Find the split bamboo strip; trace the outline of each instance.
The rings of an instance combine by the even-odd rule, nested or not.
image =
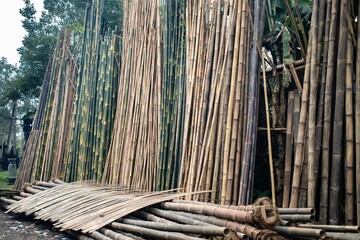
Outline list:
[[[25,186],[25,190],[34,194],[8,207],[8,212],[25,212],[27,215],[36,213],[36,219],[51,220],[56,228],[60,228],[64,230],[69,229],[86,232],[92,232],[108,224],[117,219],[137,210],[153,204],[179,197],[188,195],[188,193],[167,194],[169,192],[141,193],[133,193],[125,188],[124,191],[113,187],[90,187],[86,185],[78,184],[63,184],[44,191],[35,191],[29,186]]]

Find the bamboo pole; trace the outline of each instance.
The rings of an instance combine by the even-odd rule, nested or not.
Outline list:
[[[354,50],[350,33],[348,33],[347,36],[346,64],[345,92],[345,139],[346,143],[345,152],[345,162],[344,166],[345,170],[345,225],[354,225],[354,200],[355,202],[354,193],[354,177],[355,179],[354,170],[354,141],[353,102],[353,52]]]
[[[346,56],[347,34],[347,23],[345,13],[347,5],[346,6],[342,0],[340,4],[339,41],[337,51],[336,85],[335,99],[334,118],[333,132],[332,155],[331,173],[330,186],[330,192],[329,196],[331,200],[329,202],[329,207],[332,211],[329,211],[329,223],[332,225],[336,225],[339,223],[340,213],[339,205],[340,201],[341,168],[342,160],[342,143],[343,133],[342,126],[343,124],[345,84],[343,76],[345,76],[346,64]]]
[[[294,99],[294,92],[292,91],[288,93],[287,115],[286,140],[286,147],[285,162],[284,179],[283,196],[282,203],[282,207],[287,208],[289,205],[290,198],[291,176],[292,163],[293,141],[293,121]]]
[[[180,224],[170,223],[169,224],[165,223],[160,223],[137,220],[136,220],[124,218],[125,219],[120,219],[119,222],[120,222],[131,225],[143,227],[152,229],[165,231],[170,232],[176,232],[192,234],[207,236],[224,236],[222,237],[230,236],[230,232],[231,232],[228,228],[222,227],[212,226],[214,227],[206,226],[197,226]]]
[[[316,229],[322,229],[326,231],[333,232],[351,232],[358,233],[360,230],[359,226],[354,226],[336,225],[323,225],[301,224],[297,224],[297,227],[311,228]]]
[[[269,107],[267,91],[267,82],[265,70],[265,64],[264,57],[265,56],[261,55],[262,63],[262,67],[264,90],[265,107],[266,115],[267,133],[267,137],[269,156],[270,175],[271,187],[272,203],[275,207],[276,206],[276,202],[275,185],[274,170],[273,161],[272,146],[271,141],[270,122],[270,118]]]
[[[277,232],[284,236],[293,237],[306,237],[320,239],[325,239],[326,234],[324,230],[318,229],[305,228],[291,227],[279,226],[275,226],[273,229]]]
[[[320,206],[320,223],[327,223],[328,219],[328,208],[329,186],[330,152],[331,133],[332,113],[332,100],[333,84],[335,64],[335,48],[337,32],[338,6],[338,0],[333,0],[331,6],[331,18],[330,23],[329,42],[328,57],[326,73],[326,84],[325,88],[324,109],[323,137],[322,144],[322,160],[321,183]]]
[[[355,156],[356,160],[355,161],[356,183],[360,183],[360,46],[360,20],[357,24],[357,36],[356,59],[356,66],[355,89]],[[356,184],[356,198],[357,220],[357,224],[359,224],[360,222],[360,184]],[[360,8],[358,8],[358,16],[360,16]]]
[[[188,239],[193,240],[197,240],[202,238],[200,238],[194,237],[186,235],[180,235],[177,233],[167,232],[165,233],[161,231],[157,230],[150,229],[142,227],[119,223],[114,222],[110,224],[112,228],[127,232],[128,232],[142,236],[147,237],[159,239],[165,239],[184,240]]]
[[[307,50],[307,54],[305,70],[303,84],[303,89],[301,99],[300,117],[299,118],[297,135],[296,140],[296,146],[294,163],[294,167],[292,185],[290,202],[289,207],[293,208],[298,206],[299,199],[300,183],[304,153],[305,141],[306,133],[305,135],[308,105],[309,85],[310,71],[311,49],[312,48],[310,39],[312,39],[311,33],[309,39],[309,44]],[[313,22],[310,23],[313,24]]]
[[[317,93],[318,83],[318,73],[317,69],[318,65],[318,41],[319,21],[323,21],[319,17],[319,2],[315,0],[313,2],[311,24],[312,43],[311,44],[310,81],[309,103],[308,118],[308,166],[307,170],[308,174],[307,200],[307,206],[311,208],[315,207],[316,191],[316,187],[317,181],[316,176],[317,168],[316,170],[315,142],[316,120]],[[324,10],[320,11],[324,13]],[[322,1],[324,3],[326,2]]]

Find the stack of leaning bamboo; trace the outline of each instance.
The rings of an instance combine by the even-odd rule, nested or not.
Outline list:
[[[59,35],[57,44],[52,57],[49,62],[48,68],[45,76],[39,103],[32,130],[30,134],[28,143],[24,152],[19,172],[14,188],[18,189],[26,182],[30,182],[35,179],[44,180],[48,180],[53,177],[59,177],[65,149],[69,133],[69,122],[73,107],[73,102],[75,93],[76,75],[77,70],[76,59],[70,52],[70,41],[71,33],[68,28]]]
[[[75,106],[71,121],[71,125],[70,138],[65,152],[61,178],[68,181],[87,180],[92,180],[97,181],[101,179],[111,139],[110,139],[113,127],[116,104],[120,55],[119,45],[120,41],[116,31],[108,31],[104,33],[104,29],[102,29],[102,13],[104,6],[104,2],[99,0],[94,0],[88,5],[85,20],[85,28],[80,59],[77,83]]]
[[[360,77],[358,70],[360,65],[354,65],[355,37],[355,18],[353,14],[354,9],[350,1],[313,1],[309,42],[306,59],[306,64],[301,96],[300,113],[297,129],[292,134],[291,121],[291,112],[298,112],[297,93],[290,95],[288,109],[288,120],[287,161],[285,165],[285,185],[283,195],[283,207],[291,207],[306,206],[312,208],[320,209],[319,214],[320,223],[338,224],[343,221],[347,224],[355,224],[355,220],[360,218],[360,208],[357,204],[358,217],[354,216],[355,202],[360,203],[360,192],[354,180],[359,181],[360,148],[354,149],[355,130],[359,133],[359,104],[354,106],[353,98],[359,100],[359,89],[358,84]],[[292,143],[291,134],[295,135],[293,173],[292,169],[291,154]],[[354,108],[357,113],[355,128],[354,125]],[[342,201],[344,204],[344,215],[340,210]],[[360,139],[356,133],[357,147]],[[355,67],[356,69],[356,86],[355,83]],[[355,169],[355,155],[357,167]]]
[[[156,1],[147,1],[135,0],[128,4],[124,4],[123,50],[122,55],[118,94],[114,129],[110,148],[104,171],[103,182],[114,184],[120,184],[126,186],[132,186],[148,190],[153,190],[156,186],[157,160],[159,152],[160,118],[161,113],[160,108],[165,106],[161,106],[161,87],[162,71],[160,17],[160,4]]]

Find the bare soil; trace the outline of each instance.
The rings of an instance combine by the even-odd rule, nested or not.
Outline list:
[[[6,214],[0,206],[0,240],[32,240],[47,239],[52,240],[56,239],[63,240],[71,240],[72,238],[60,232],[55,231],[52,227],[51,224],[41,221],[34,220],[33,218],[22,215]]]

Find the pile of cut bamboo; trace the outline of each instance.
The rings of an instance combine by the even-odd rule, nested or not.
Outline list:
[[[257,240],[264,239],[285,239],[282,237],[288,237],[292,239],[357,239],[359,226],[344,226],[310,225],[311,220],[307,215],[314,216],[314,209],[308,208],[297,208],[293,209],[272,207],[270,199],[264,198],[260,199],[252,205],[242,206],[207,204],[202,202],[179,200],[174,199],[187,193],[170,194],[163,192],[148,193],[127,188],[95,185],[90,185],[86,183],[67,184],[55,178],[52,182],[46,182],[38,181],[33,184],[25,184],[20,194],[8,198],[0,197],[0,204],[12,212],[23,212],[38,219],[49,221],[57,228],[61,228],[76,239],[192,239],[253,239]],[[283,219],[288,219],[289,215],[293,218],[288,221]],[[173,198],[171,202],[165,201]],[[161,204],[152,205],[157,202]],[[112,202],[117,202],[115,206]]]

